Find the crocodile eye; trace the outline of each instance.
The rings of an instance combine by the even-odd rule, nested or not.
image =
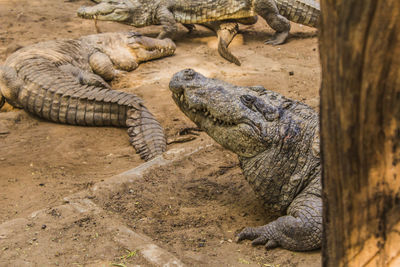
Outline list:
[[[281,105],[281,108],[286,109],[287,109],[292,106],[293,102],[292,100],[286,99],[285,100]]]
[[[256,98],[255,96],[247,95],[242,95],[240,98],[241,102],[247,107],[251,109],[253,105],[254,101],[255,103]]]

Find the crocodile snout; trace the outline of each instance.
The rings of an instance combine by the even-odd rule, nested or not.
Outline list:
[[[172,92],[176,94],[182,94],[187,84],[193,81],[197,73],[192,69],[185,69],[181,71],[173,75],[173,76],[170,82],[169,87]]]
[[[183,79],[188,81],[191,80],[192,80],[196,73],[193,69],[186,69],[182,71],[183,75]]]
[[[101,14],[101,11],[96,8],[98,7],[81,6],[77,11],[77,15],[82,18],[88,19],[92,19],[96,17],[97,15]],[[109,11],[111,13],[112,11],[113,10]]]
[[[106,2],[102,2],[94,6],[81,6],[77,11],[77,15],[82,18],[88,19],[92,19],[107,20],[113,19],[117,21],[122,21],[126,18],[117,10],[126,10],[125,6],[123,2],[116,4]]]

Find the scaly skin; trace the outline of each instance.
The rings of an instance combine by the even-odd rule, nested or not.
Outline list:
[[[122,1],[108,0],[104,0],[94,7],[81,7],[78,11],[79,16],[85,18],[95,18],[101,20],[110,20],[117,21],[139,27],[162,24],[163,28],[158,37],[163,38],[168,36],[173,37],[177,30],[177,23],[190,24],[200,24],[213,21],[236,20],[252,17],[259,14],[276,32],[275,36],[265,43],[275,45],[284,43],[290,30],[290,25],[289,20],[309,26],[316,27],[320,14],[319,4],[311,0],[205,0],[201,1],[197,0],[126,0]]]
[[[240,60],[231,53],[228,49],[230,43],[239,31],[239,27],[237,22],[247,25],[255,24],[257,21],[257,16],[235,20],[213,21],[202,23],[201,25],[210,29],[216,33],[218,37],[218,51],[221,56],[227,60],[239,66],[241,65]],[[110,2],[106,0],[92,0],[92,1],[100,4],[93,7],[83,7],[78,10],[78,15],[85,18],[91,18],[95,20],[95,24],[97,29],[97,20],[102,20],[117,21],[134,26],[138,25],[130,22],[129,15],[121,17],[118,14],[122,13],[122,10],[128,10],[132,0],[121,0]],[[183,24],[188,30],[190,34],[196,27],[192,24],[187,24]],[[113,12],[108,16],[102,16],[102,14],[107,14],[107,12]],[[113,7],[117,8],[115,11]]]
[[[217,142],[238,155],[243,173],[257,195],[263,202],[267,212],[279,212],[284,215],[263,226],[245,228],[238,236],[238,240],[251,239],[254,245],[263,244],[268,248],[279,246],[292,250],[301,251],[316,249],[321,246],[322,224],[321,175],[319,148],[319,140],[318,115],[314,110],[302,103],[287,99],[277,93],[267,90],[261,86],[253,86],[247,87],[235,86],[219,80],[207,78],[191,69],[186,69],[175,74],[171,80],[169,85],[174,101],[186,115]]]
[[[148,160],[162,153],[166,148],[166,142],[162,127],[144,105],[142,100],[133,94],[112,90],[107,81],[111,80],[122,71],[130,71],[135,69],[140,62],[171,55],[175,52],[175,44],[169,39],[160,40],[142,36],[136,33],[109,33],[87,36],[74,40],[62,40],[43,42],[20,49],[8,57],[4,65],[0,67],[0,96],[15,107],[21,108],[40,117],[54,122],[88,126],[109,126],[128,127],[128,133],[131,143],[143,159]]]

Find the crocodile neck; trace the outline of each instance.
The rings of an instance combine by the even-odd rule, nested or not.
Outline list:
[[[294,144],[287,146],[284,141],[274,143],[265,151],[251,158],[238,157],[245,177],[256,193],[263,201],[266,209],[273,212],[285,213],[287,208],[296,196],[313,180],[317,177],[320,164],[319,158],[314,155],[311,148],[316,138],[319,139],[316,135],[318,130],[317,124],[312,120],[303,130],[300,134],[301,138],[296,140]]]

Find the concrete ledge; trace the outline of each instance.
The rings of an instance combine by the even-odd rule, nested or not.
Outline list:
[[[54,207],[50,209],[44,209],[33,212],[28,218],[18,218],[5,222],[0,225],[0,248],[6,249],[6,244],[11,242],[23,244],[29,242],[24,232],[31,227],[39,227],[58,230],[62,226],[62,223],[76,221],[83,218],[94,218],[99,225],[103,225],[116,242],[132,251],[138,251],[141,255],[150,265],[161,266],[185,266],[182,262],[172,254],[166,250],[156,245],[150,237],[136,233],[119,221],[113,218],[109,218],[104,210],[88,198],[88,194],[101,195],[103,196],[119,190],[122,185],[133,182],[144,174],[157,167],[170,164],[177,160],[187,157],[211,145],[198,148],[192,151],[188,151],[183,149],[167,151],[165,154],[143,164],[133,169],[112,177],[103,182],[97,183],[88,191],[83,191],[76,193],[64,198],[66,204]],[[40,263],[34,262],[29,262],[29,254],[25,259],[19,259],[14,263],[18,263],[38,265]],[[38,253],[47,248],[38,248]],[[5,254],[0,250],[0,255]],[[36,246],[41,246],[38,242]],[[11,261],[7,263],[13,265]],[[29,247],[28,252],[32,250]],[[2,262],[0,259],[0,266]]]

